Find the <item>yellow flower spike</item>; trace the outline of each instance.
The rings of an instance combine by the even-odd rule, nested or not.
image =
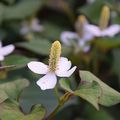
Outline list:
[[[99,26],[101,30],[103,30],[108,26],[110,15],[110,10],[108,6],[104,6],[101,13],[100,21]]]
[[[75,25],[76,30],[79,36],[82,38],[84,34],[84,26],[87,21],[86,17],[84,15],[80,15],[79,17],[78,15],[78,19]]]
[[[56,71],[57,68],[57,64],[60,58],[61,52],[61,45],[59,41],[55,41],[52,45],[50,52],[49,61],[49,70],[53,72]]]

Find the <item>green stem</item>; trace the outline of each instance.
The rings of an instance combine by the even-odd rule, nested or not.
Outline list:
[[[60,100],[58,105],[54,110],[45,120],[53,120],[54,117],[59,110],[64,104],[72,95],[71,93],[67,92],[60,98]]]

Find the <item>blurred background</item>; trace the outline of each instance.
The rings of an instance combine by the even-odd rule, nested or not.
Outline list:
[[[108,22],[108,26],[115,24],[120,24],[120,0],[0,0],[0,39],[2,42],[3,46],[10,44],[15,44],[15,49],[13,53],[5,58],[5,60],[1,62],[1,65],[16,65],[16,68],[0,71],[0,83],[5,83],[9,81],[13,81],[17,79],[22,79],[24,78],[30,80],[30,86],[26,88],[21,94],[19,100],[22,108],[25,113],[28,113],[34,104],[40,103],[47,108],[47,115],[56,107],[57,101],[53,90],[41,91],[39,87],[36,85],[36,81],[41,77],[33,73],[26,67],[27,63],[32,60],[38,60],[43,61],[48,64],[48,59],[51,43],[56,40],[60,40],[62,45],[62,56],[65,56],[71,60],[73,64],[78,66],[75,75],[70,78],[74,88],[79,84],[80,80],[78,73],[79,69],[82,70],[88,70],[93,73],[103,81],[116,90],[120,92],[120,31],[115,36],[111,37],[102,36],[92,38],[87,44],[91,47],[88,51],[84,51],[83,47],[80,47],[79,52],[73,42],[73,46],[67,46],[61,39],[61,34],[66,31],[76,32],[75,24],[77,20],[79,15],[84,15],[89,23],[95,25],[99,25],[100,18],[102,9],[104,5],[108,6],[110,9],[110,18]],[[72,98],[60,111],[56,116],[54,120],[95,120],[99,119],[106,120],[120,120],[120,104],[115,105],[111,107],[106,107],[100,106],[101,110],[98,111],[85,101],[79,98]],[[65,92],[59,88],[60,96]],[[74,78],[74,82],[72,81]]]

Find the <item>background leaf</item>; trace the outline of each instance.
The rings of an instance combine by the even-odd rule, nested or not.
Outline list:
[[[3,62],[4,65],[14,65],[18,68],[26,66],[26,64],[32,60],[32,59],[26,57],[22,55],[10,55],[8,56],[7,56],[5,60]]]
[[[19,46],[26,49],[36,53],[39,54],[44,55],[48,55],[50,51],[51,43],[48,41],[44,39],[40,40],[35,39],[37,40],[32,40],[28,42],[25,42],[17,44]]]
[[[31,0],[27,1],[25,0],[21,0],[23,1],[19,2],[15,5],[3,8],[5,9],[4,12],[4,18],[5,20],[16,19],[21,19],[31,16],[31,15],[36,13],[39,9],[41,5],[42,1],[40,0]]]
[[[43,38],[39,38],[39,39],[28,41],[30,42],[24,42],[16,44],[18,45],[18,46],[26,49],[38,54],[43,55],[47,55],[48,56],[50,52],[50,50],[52,43],[49,41]],[[70,53],[71,49],[70,48],[63,45],[62,46],[62,55],[68,55],[66,54]]]
[[[100,38],[94,39],[96,40],[92,42],[97,46],[95,47],[99,47],[101,49],[105,49],[109,50],[107,49],[112,49],[120,46],[120,37],[118,36],[119,37],[109,38]]]

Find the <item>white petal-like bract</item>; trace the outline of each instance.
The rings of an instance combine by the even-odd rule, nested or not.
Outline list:
[[[120,25],[115,24],[113,25],[112,25],[104,30],[102,32],[102,36],[107,36],[112,37],[116,35],[116,34],[120,32]]]
[[[0,55],[0,61],[3,61],[4,60],[4,56]]]
[[[101,35],[101,31],[99,27],[94,25],[89,24],[87,25],[86,26],[87,31],[88,31],[95,36],[100,36]]]
[[[31,63],[30,61],[27,65],[29,69],[35,73],[40,74],[46,74],[48,71],[48,66],[41,62],[33,61]]]
[[[47,73],[46,75],[41,78],[37,81],[37,85],[43,90],[52,89],[54,88],[57,82],[57,79],[55,73]]]
[[[74,66],[74,67],[67,71],[60,71],[60,70],[56,72],[56,75],[60,77],[70,77],[76,69],[76,66]]]
[[[4,47],[0,48],[0,55],[6,56],[7,55],[13,52],[15,48],[14,45],[10,44],[12,45],[2,46]]]
[[[76,67],[76,66],[71,69],[70,70],[71,66],[71,61],[68,61],[68,59],[63,57],[61,57],[58,63],[58,68],[55,73],[56,73],[57,76],[62,77],[67,77],[71,76],[74,71],[75,71]]]
[[[70,69],[71,67],[71,61],[68,61],[68,59],[64,57],[61,57],[59,61],[58,62],[57,68],[59,68],[56,70],[64,70],[65,71]]]

